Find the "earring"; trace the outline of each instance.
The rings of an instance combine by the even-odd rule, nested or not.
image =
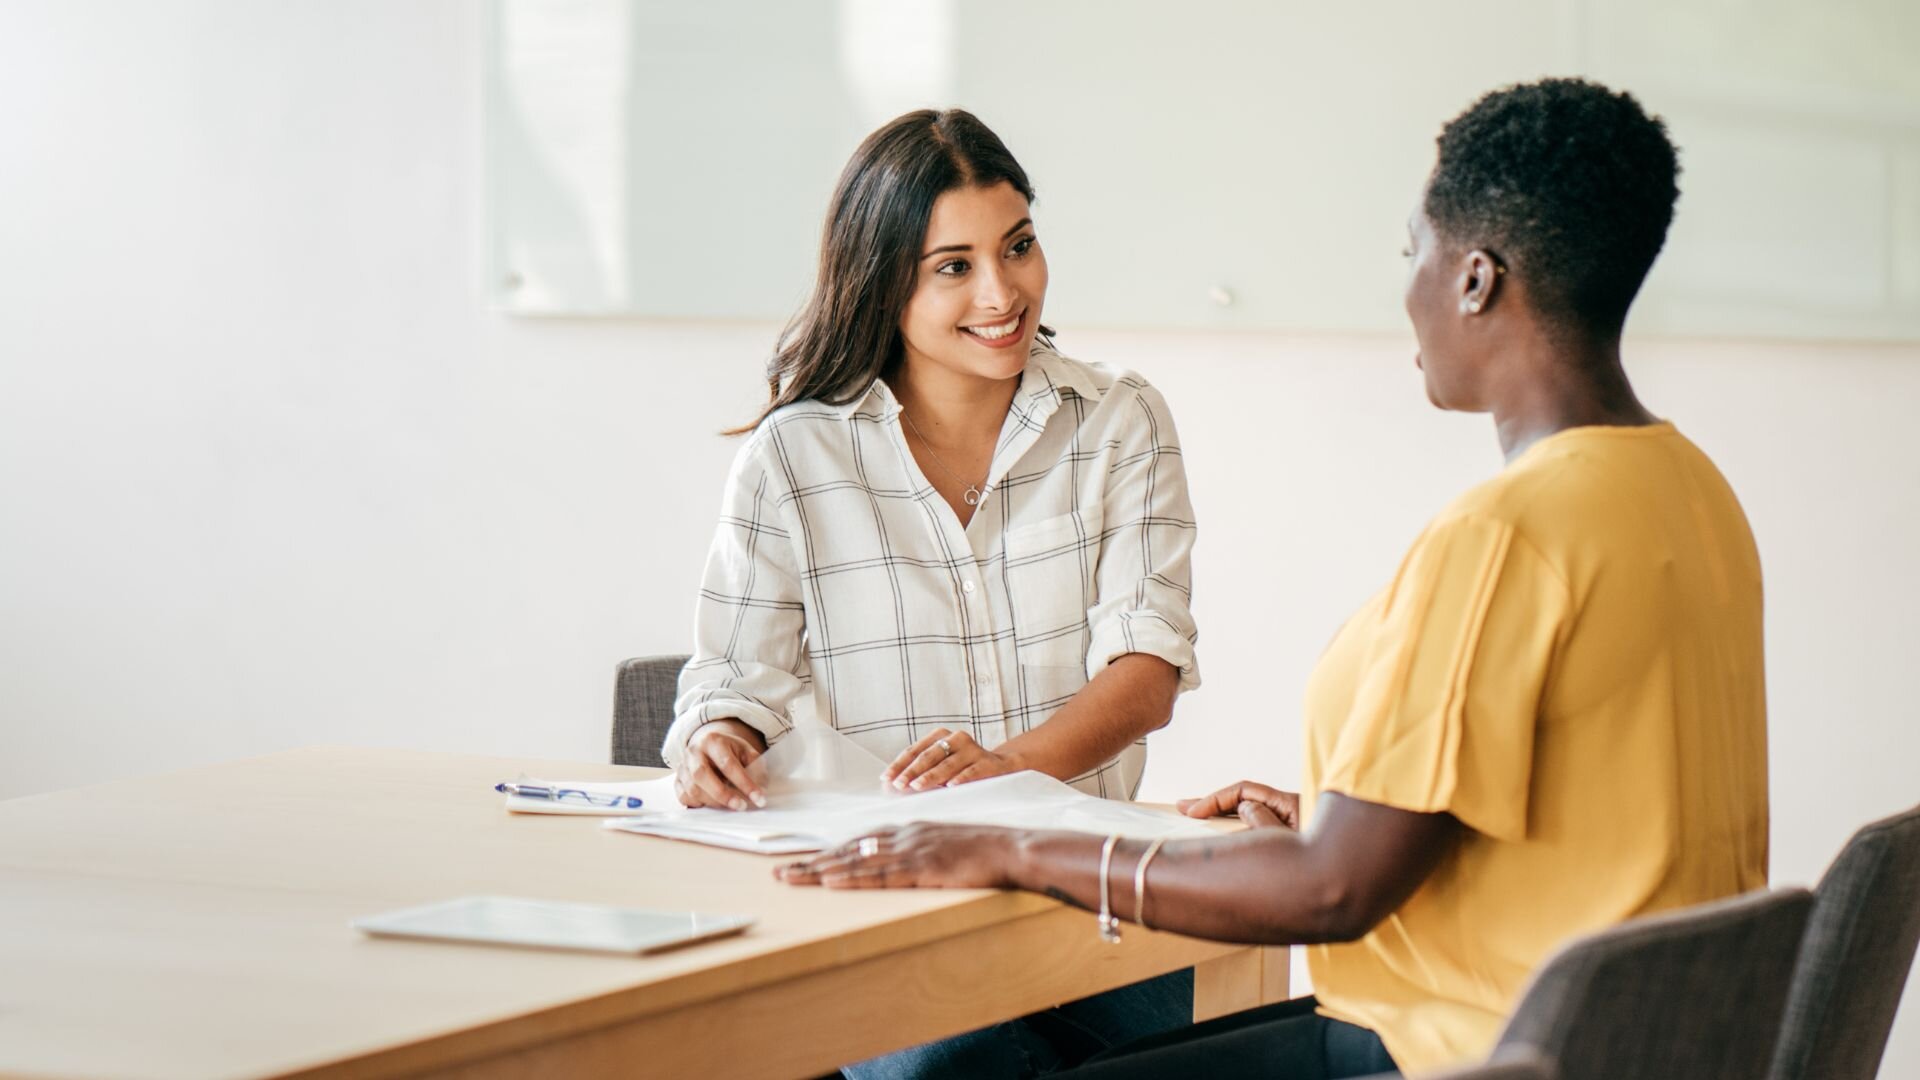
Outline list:
[[[1481,311],[1482,305],[1480,301],[1472,301],[1463,304],[1463,310],[1472,314],[1477,314]]]

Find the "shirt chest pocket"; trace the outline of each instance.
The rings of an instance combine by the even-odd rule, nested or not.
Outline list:
[[[1087,613],[1093,603],[1093,570],[1097,563],[1100,540],[1101,518],[1097,508],[1068,513],[1008,530],[1004,543],[1008,592],[1018,657],[1022,664],[1084,668],[1088,645]]]

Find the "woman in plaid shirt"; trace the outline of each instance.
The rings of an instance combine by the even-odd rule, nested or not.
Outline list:
[[[771,399],[736,458],[703,580],[693,656],[682,676],[676,718],[663,745],[686,805],[744,809],[764,798],[746,767],[808,711],[890,763],[884,779],[908,791],[1035,768],[1102,797],[1131,798],[1144,767],[1146,734],[1168,722],[1176,694],[1198,684],[1188,568],[1194,530],[1179,443],[1163,399],[1142,378],[1061,357],[1041,319],[1049,273],[1030,214],[1031,185],[998,138],[967,112],[912,112],[869,136],[842,174],[827,220],[817,286],[769,365]]]
[[[684,804],[744,810],[765,800],[748,767],[808,711],[890,763],[882,778],[903,790],[923,790],[1034,768],[1102,797],[1131,798],[1144,768],[1146,734],[1168,723],[1177,694],[1198,685],[1188,563],[1195,533],[1179,443],[1164,401],[1141,377],[1063,358],[1041,320],[1049,273],[1030,213],[1033,192],[1024,172],[995,135],[966,111],[908,113],[869,136],[843,172],[829,210],[814,296],[787,329],[769,366],[770,400],[735,459],[701,588],[694,648],[663,750]],[[860,1077],[1033,1075],[1122,1040],[1184,1025],[1192,1017],[1192,972],[1178,972],[1028,1018],[850,1067]]]

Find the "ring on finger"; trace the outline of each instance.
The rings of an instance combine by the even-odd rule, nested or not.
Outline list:
[[[858,854],[862,857],[872,857],[878,855],[880,850],[880,841],[878,837],[869,836],[860,839],[857,848]]]
[[[952,746],[946,738],[940,738],[935,744],[943,751],[943,755],[950,756],[954,753]]]

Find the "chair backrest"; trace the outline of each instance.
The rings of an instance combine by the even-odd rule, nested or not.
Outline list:
[[[1771,1077],[1775,1080],[1869,1080],[1876,1075],[1920,938],[1920,806],[1901,814],[1869,824],[1856,833],[1822,878],[1800,950]]]
[[[661,751],[667,729],[672,724],[679,674],[690,656],[682,654],[636,658],[624,661],[617,667],[611,747],[612,763],[661,767],[665,765]]]
[[[1499,1039],[1499,1045],[1528,1047],[1549,1060],[1561,1080],[1629,1080],[1640,1077],[1713,1077],[1725,1080],[1760,1080],[1769,1069],[1799,944],[1813,899],[1805,889],[1764,891],[1632,921],[1571,942],[1539,969]]]

